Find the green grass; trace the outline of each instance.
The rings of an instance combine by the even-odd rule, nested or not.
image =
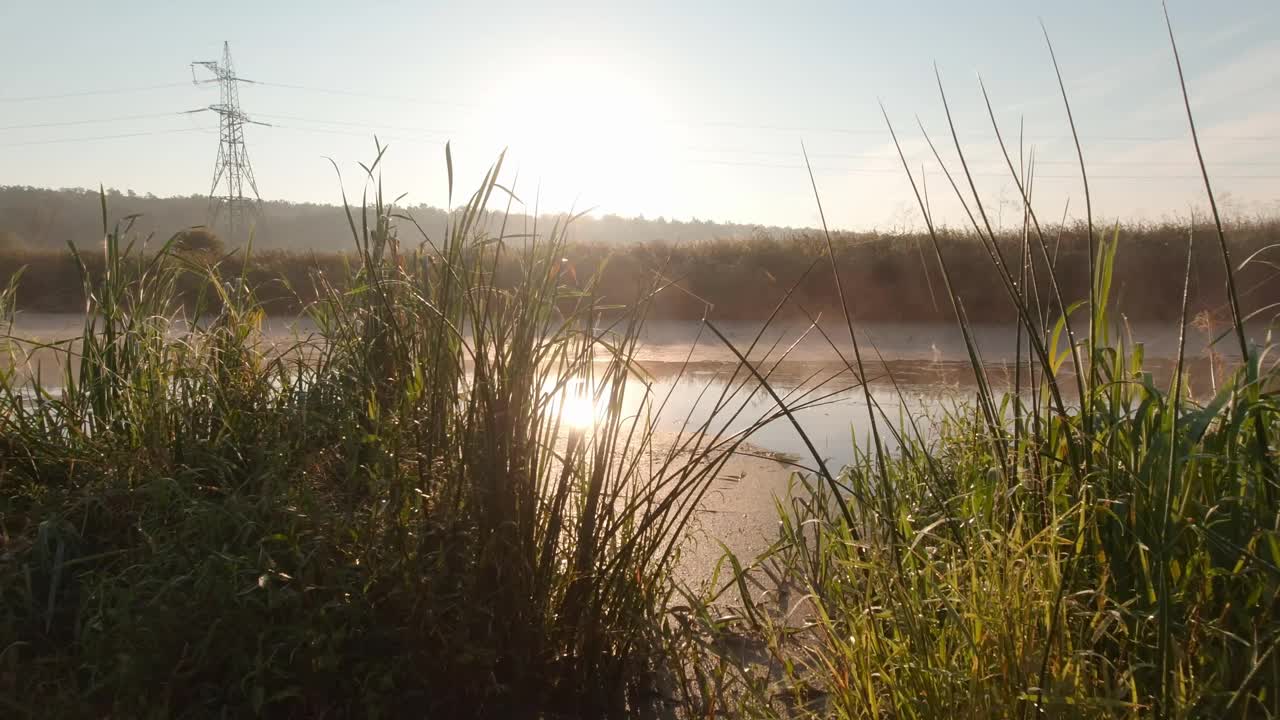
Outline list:
[[[305,265],[243,249],[226,259],[170,244],[146,248],[102,206],[103,252],[56,259],[88,307],[80,337],[39,350],[61,354],[60,374],[28,377],[22,363],[32,344],[7,337],[0,382],[0,706],[6,717],[280,717],[633,716],[673,704],[685,716],[954,717],[1280,717],[1280,513],[1276,444],[1280,428],[1280,374],[1270,347],[1248,344],[1248,308],[1266,311],[1264,273],[1270,224],[1244,242],[1229,239],[1219,218],[1196,236],[1093,229],[1066,245],[1034,212],[1031,163],[1008,155],[1025,206],[1020,234],[993,229],[964,166],[946,167],[974,222],[964,237],[932,227],[915,245],[847,244],[834,236],[589,253],[568,243],[571,222],[492,229],[488,218],[511,207],[498,162],[442,228],[423,228],[383,200],[378,152],[359,205],[343,202],[354,251]],[[706,335],[728,343],[716,324],[735,304],[765,321],[750,348],[729,347],[742,360],[778,318],[835,310],[850,332],[882,302],[869,276],[893,288],[907,282],[964,330],[978,384],[973,401],[930,417],[901,417],[884,407],[853,465],[793,476],[793,493],[780,501],[778,541],[760,559],[726,555],[704,593],[678,585],[672,574],[693,513],[746,433],[726,437],[711,419],[672,440],[653,431],[664,397],[623,397],[647,379],[634,360],[644,322],[713,308]],[[1184,334],[1192,313],[1220,308],[1236,367],[1209,395],[1191,394],[1182,357],[1169,385],[1158,385],[1123,328],[1125,274],[1155,267],[1177,269],[1151,296]],[[1011,389],[997,384],[973,343],[972,322],[998,317],[1017,324],[1019,360]],[[768,385],[773,367],[742,361],[714,404],[720,421],[766,394],[803,436],[788,400]],[[260,324],[276,302],[303,312],[317,331],[283,347],[265,342]],[[575,392],[602,410],[593,429],[565,425],[557,406]],[[9,316],[30,285],[47,292],[37,261],[0,298]],[[852,358],[831,352],[860,376],[875,368],[875,347],[854,343]],[[740,299],[766,281],[780,286],[767,306]],[[930,267],[930,283],[888,269]]]
[[[989,248],[988,274],[1004,286],[1009,311],[1018,317],[1021,361],[1010,393],[983,381],[989,369],[972,353],[979,385],[975,403],[929,417],[884,420],[902,446],[895,455],[873,440],[840,476],[837,489],[801,476],[779,511],[781,530],[777,544],[744,571],[744,559],[732,558],[732,580],[707,601],[739,609],[726,615],[705,608],[700,618],[702,673],[736,693],[738,710],[750,716],[881,717],[1280,717],[1280,508],[1275,443],[1280,431],[1280,373],[1268,335],[1263,347],[1249,343],[1229,246],[1215,206],[1210,234],[1183,237],[1177,322],[1185,339],[1197,245],[1218,255],[1231,317],[1222,344],[1237,348],[1234,372],[1209,395],[1191,395],[1181,350],[1170,385],[1158,386],[1144,364],[1143,348],[1122,332],[1113,307],[1121,233],[1097,233],[1088,299],[1068,305],[1028,191],[1033,176],[1020,158],[1008,166],[1025,197],[1023,245],[1012,254],[995,243],[980,200],[971,200],[974,234]],[[728,637],[754,646],[766,659],[743,669],[722,650]],[[957,187],[972,188],[954,126],[949,132],[962,164],[949,170]],[[946,283],[957,321],[968,334],[967,300]]]
[[[1178,390],[1153,386],[1133,356],[1118,353],[1100,371],[1090,402],[1095,430],[1086,436],[1079,411],[1061,417],[1042,409],[1039,429],[1018,433],[1011,400],[998,407],[998,439],[978,414],[959,413],[938,417],[939,436],[929,444],[911,437],[883,471],[870,451],[845,471],[839,482],[870,502],[858,504],[853,533],[823,486],[804,481],[780,515],[784,527],[775,553],[761,560],[791,599],[807,598],[793,617],[756,612],[747,630],[770,647],[786,687],[819,686],[826,694],[819,716],[878,717],[988,716],[1027,713],[1032,706],[1062,716],[1142,716],[1157,710],[1170,717],[1264,717],[1276,714],[1280,666],[1273,651],[1280,638],[1274,619],[1280,587],[1280,547],[1271,463],[1257,451],[1253,413],[1263,413],[1271,438],[1280,428],[1280,406],[1274,394],[1258,397],[1243,368],[1219,394],[1200,405]],[[779,679],[741,678],[762,698]],[[776,598],[750,592],[745,601],[772,607]],[[1274,367],[1260,375],[1273,386],[1279,377]]]
[[[656,445],[650,421],[661,410],[647,395],[622,409],[646,296],[601,326],[598,276],[569,277],[562,267],[564,225],[493,237],[475,232],[474,221],[484,207],[502,203],[498,165],[440,236],[401,241],[373,173],[374,197],[349,215],[357,252],[339,288],[327,285],[307,312],[319,331],[283,349],[261,342],[262,308],[246,280],[166,248],[143,255],[125,242],[127,227],[107,231],[100,274],[80,266],[89,305],[81,338],[62,346],[63,376],[26,378],[16,362],[0,378],[0,534],[0,700],[7,716],[291,716],[624,715],[653,702],[670,635],[663,622],[678,545],[695,504],[733,448],[694,432],[680,449]],[[572,392],[594,392],[602,415],[592,430],[561,426],[555,404]],[[509,261],[522,268],[516,281],[501,287],[492,282],[495,265]],[[178,302],[182,283],[214,274],[198,286],[219,294]]]

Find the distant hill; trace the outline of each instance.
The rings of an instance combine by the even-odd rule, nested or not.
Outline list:
[[[99,191],[84,189],[50,189],[16,186],[0,186],[0,249],[13,248],[43,250],[64,248],[69,241],[79,246],[94,245],[101,239],[102,213]],[[751,237],[760,234],[789,234],[792,229],[705,221],[676,221],[604,215],[580,217],[572,226],[571,238],[582,243],[625,244],[640,242],[678,243]],[[299,251],[332,252],[350,249],[352,241],[344,211],[340,206],[278,201],[262,203],[262,218],[254,233],[255,247]],[[143,236],[154,235],[157,240],[165,240],[177,231],[208,222],[208,201],[205,196],[159,197],[112,189],[105,192],[110,222],[135,214],[135,230]],[[429,233],[438,232],[444,225],[445,213],[441,208],[422,205],[404,208]],[[402,230],[402,238],[411,239],[417,233]],[[539,222],[554,223],[555,216],[544,216]],[[508,223],[508,232],[517,231],[518,224]]]

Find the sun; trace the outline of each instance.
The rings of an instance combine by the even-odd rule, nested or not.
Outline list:
[[[589,205],[606,198],[633,198],[652,191],[665,167],[662,158],[669,157],[677,142],[676,131],[662,93],[644,77],[612,65],[598,58],[548,58],[509,73],[504,94],[513,115],[506,124],[510,154],[524,177],[534,177],[544,191],[581,194]]]

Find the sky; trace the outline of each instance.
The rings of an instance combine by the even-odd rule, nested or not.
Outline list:
[[[1009,227],[1021,222],[1017,190],[1000,155],[977,81],[981,76],[1011,153],[1036,156],[1033,202],[1043,217],[1083,217],[1085,203],[1067,118],[1040,22],[1052,38],[1088,166],[1094,213],[1101,218],[1148,222],[1184,218],[1205,204],[1159,2],[731,2],[459,3],[417,2],[80,2],[0,0],[0,185],[121,188],[160,195],[208,194],[217,150],[217,117],[211,112],[183,113],[218,102],[216,84],[193,84],[192,61],[218,59],[229,41],[240,85],[241,109],[260,124],[247,126],[245,139],[262,198],[333,204],[362,191],[361,163],[373,160],[375,135],[389,148],[381,167],[385,192],[410,204],[449,204],[444,144],[450,141],[455,173],[454,203],[464,200],[505,147],[503,181],[528,209],[814,227],[821,221],[801,147],[807,149],[827,221],[833,228],[891,230],[919,226],[921,215],[881,114],[882,102],[939,223],[959,224],[964,212],[921,134],[921,124],[949,168],[960,169],[933,71],[939,70],[966,161],[993,221]],[[1170,0],[1169,6],[1215,192],[1233,214],[1276,213],[1280,205],[1280,4],[1273,0]]]

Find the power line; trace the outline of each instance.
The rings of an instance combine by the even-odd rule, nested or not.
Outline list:
[[[54,127],[62,127],[115,122],[127,120],[148,119],[175,116],[185,114],[181,112],[166,112],[162,113],[141,114],[100,118],[90,118],[77,120],[46,122],[0,126],[0,131]]]
[[[721,166],[803,170],[807,167],[802,164],[775,163],[708,159],[704,158],[685,158],[683,162],[690,164],[717,165]],[[1099,174],[1090,173],[1090,179],[1111,180],[1199,180],[1199,175]],[[902,175],[902,169],[891,167],[882,168],[866,167],[816,167],[814,171],[860,175]],[[368,139],[369,135],[364,133],[287,125],[273,124],[273,129],[327,134]],[[1280,180],[1280,175],[1267,175],[1255,174],[1239,175],[1217,174],[1218,178],[1232,180]],[[1038,174],[1035,179],[1056,180],[1076,180],[1080,176],[1073,174]],[[1008,172],[1003,171],[986,172],[975,171],[974,177],[1009,178]],[[391,136],[378,133],[377,137],[383,140],[414,142],[422,139]],[[930,170],[929,174],[941,174],[941,170]],[[314,122],[325,122],[304,118],[299,118]],[[1269,166],[1278,166],[1280,163],[1268,163]]]
[[[757,130],[797,133],[864,135],[887,137],[887,130],[833,127],[769,125],[757,125],[726,121],[704,121],[696,124],[736,129]],[[1127,136],[1121,135],[1081,135],[1081,141],[1085,143],[1094,142],[1159,142],[1187,140],[1189,136],[1179,135]],[[1280,135],[1222,135],[1204,134],[1203,139],[1212,141],[1271,142],[1280,140]],[[1073,139],[1071,135],[1043,135],[1028,139],[1069,141]],[[993,139],[991,135],[986,133],[960,133],[961,137],[972,138]]]
[[[804,165],[795,164],[724,160],[704,158],[688,158],[687,163],[780,169],[805,169]],[[1091,174],[1090,178],[1136,180],[1195,179],[1200,176],[1186,175]],[[854,174],[902,174],[899,167],[827,167],[819,168],[825,172],[846,172]],[[781,151],[757,151],[685,146],[685,151],[725,154],[752,154],[796,157],[794,153],[789,154]],[[289,125],[274,125],[280,129],[368,138],[368,134]],[[833,159],[893,160],[893,157],[862,154],[816,153],[810,157]],[[1280,161],[1242,161],[1209,163],[1221,167],[1280,167]],[[369,127],[360,123],[331,121],[299,116],[264,115],[268,117],[290,118],[317,124],[330,124],[348,127]],[[1105,161],[1091,164],[1106,166],[1155,165],[1173,167],[1187,167],[1187,163],[1172,161],[1122,163]],[[1220,175],[1224,179],[1277,179],[1277,175]],[[1040,174],[1035,175],[1039,179],[1078,179],[1076,174]],[[1076,161],[1052,161],[1036,159],[1037,165],[1055,165],[1076,166]],[[420,128],[390,128],[422,132],[448,138],[448,133]],[[974,173],[979,177],[1008,177],[1007,172],[1002,171]],[[422,139],[390,136],[377,133],[379,138],[389,140],[413,141]]]
[[[369,128],[367,133],[291,125],[274,127],[285,130],[367,138],[374,127],[397,132],[414,133],[417,137],[400,137],[376,133],[379,138],[407,142],[432,142],[446,139],[456,134],[451,131],[425,127],[372,125],[367,123],[332,120],[306,116],[263,113],[262,117],[293,120],[316,125],[356,129]],[[220,81],[247,82],[262,86],[404,102],[417,102],[475,108],[479,106],[402,96],[384,95],[344,89],[250,80],[236,76],[231,72]],[[810,128],[714,121],[690,121],[691,125],[794,132],[826,132],[852,134],[884,134],[880,131],[835,128]],[[805,169],[801,164],[706,158],[686,158],[685,162],[696,164],[774,169]],[[686,152],[738,156],[795,157],[794,153],[781,151],[685,146]],[[85,119],[73,121],[4,126],[0,130],[64,126],[168,116],[179,113],[157,114]],[[1194,179],[1199,176],[1135,174],[1091,174],[1091,178],[1102,180],[1171,180]],[[835,172],[859,175],[900,174],[899,168],[857,167],[815,167],[822,172]],[[10,143],[3,147],[126,138],[161,133],[135,133],[93,137]],[[1185,163],[1158,160],[1126,162],[1101,160],[1090,164],[1094,166],[1126,167],[1132,165],[1170,167],[1185,167]],[[894,160],[891,156],[853,153],[814,153],[813,158],[836,160]],[[1280,161],[1245,160],[1209,163],[1218,167],[1248,167],[1269,168],[1280,167]],[[1280,174],[1219,174],[1219,178],[1233,180],[1280,180]],[[1094,139],[1137,142],[1171,140],[1177,138],[1157,136],[1109,136]],[[1280,136],[1219,136],[1219,139],[1254,141],[1280,140]],[[1073,167],[1077,161],[1039,159],[1036,165]],[[136,88],[70,93],[54,97],[129,91],[150,88]],[[1036,178],[1048,180],[1076,179],[1074,174],[1039,174]],[[1001,170],[996,172],[975,172],[977,177],[1009,177]]]
[[[97,141],[194,132],[212,132],[212,128],[185,128],[179,129],[72,138],[31,141],[0,144],[0,148]],[[685,162],[693,164],[770,169],[804,170],[804,164],[725,160],[702,158],[686,158]],[[826,173],[842,173],[856,175],[900,175],[902,170],[895,168],[814,166],[814,170]],[[1089,174],[1091,179],[1160,181],[1165,180],[1198,180],[1197,175]],[[292,125],[272,124],[271,128],[279,130],[326,134],[368,139],[368,133],[305,127]],[[1280,180],[1280,174],[1217,174],[1218,178],[1226,180]],[[759,151],[736,151],[687,147],[688,151],[748,154],[786,154],[781,152]],[[832,154],[812,154],[816,158],[887,159],[883,156],[871,156]],[[309,122],[337,124],[352,127],[361,127],[360,123],[340,123],[303,117],[263,114],[267,117],[290,117]],[[1037,180],[1074,180],[1079,178],[1074,174],[1036,174]],[[1249,166],[1272,167],[1280,164],[1271,162],[1241,162],[1237,163],[1219,163],[1223,166]],[[974,177],[1007,178],[1008,172],[988,172],[976,171]],[[409,138],[379,134],[385,140],[410,142],[427,140],[423,138]],[[1049,161],[1037,160],[1037,164],[1050,164]],[[1105,165],[1121,165],[1121,163],[1094,163]],[[930,170],[929,174],[939,174],[939,170]],[[1175,166],[1179,163],[1154,163]],[[1074,164],[1069,161],[1058,161],[1062,164]],[[404,130],[417,130],[414,128],[398,128]],[[1141,162],[1136,164],[1148,165],[1153,163]],[[179,113],[165,113],[169,116]]]
[[[18,147],[55,144],[85,142],[164,135],[197,132],[212,132],[211,128],[201,128],[187,128],[108,135],[85,137],[69,138],[3,143],[0,147]]]
[[[853,128],[834,126],[797,126],[782,124],[758,124],[716,120],[688,120],[670,123],[676,125],[697,126],[805,134],[833,134],[887,137],[887,131],[882,128]],[[489,111],[505,109],[499,105],[488,106],[440,100],[418,96],[376,94],[350,89],[249,80],[244,81],[263,86],[314,92],[324,94],[347,96],[417,104],[428,104]],[[1159,142],[1185,140],[1185,135],[1155,135],[1149,136],[1127,135],[1086,135],[1081,138],[1083,142]],[[1280,141],[1280,135],[1214,135],[1210,133],[1204,135],[1204,139],[1218,141],[1261,142]],[[1038,138],[1044,140],[1072,140],[1071,135],[1045,135]],[[991,135],[984,133],[961,133],[962,137],[989,139]]]
[[[499,108],[495,106],[487,106],[409,96],[379,94],[347,89],[324,88],[313,86],[253,80],[242,80],[260,86],[314,92],[324,94],[374,99],[397,102],[435,105],[462,109],[491,111]]]
[[[689,151],[730,155],[756,155],[790,157],[797,157],[798,153],[789,151],[699,147],[687,145],[684,149]],[[900,170],[900,163],[897,155],[883,155],[851,153],[818,153],[809,153],[810,158],[834,159],[873,160],[887,161],[894,165],[893,170]],[[1188,167],[1189,162],[1140,160],[1126,161],[1089,160],[1088,167],[1115,166],[1124,167],[1136,165],[1149,166]],[[1209,161],[1205,164],[1212,166],[1267,167],[1280,167],[1280,161]],[[1078,167],[1078,160],[1051,160],[1036,158],[1035,165],[1056,165]]]
[[[419,133],[446,140],[454,135],[449,131],[418,127],[371,125],[366,123],[337,121],[304,116],[259,114],[264,117],[290,119],[314,124],[367,129],[382,139],[420,142],[423,138],[396,137],[378,132],[373,128]],[[818,159],[885,161],[892,163],[891,167],[881,169],[861,167],[846,168],[851,171],[881,171],[891,174],[900,173],[895,156],[852,153],[811,153],[810,157]],[[681,148],[688,152],[727,155],[753,155],[795,158],[795,152],[688,146]],[[1188,163],[1175,161],[1151,161],[1139,160],[1128,162],[1104,161],[1090,162],[1090,167],[1129,167],[1133,166],[1188,167]],[[1271,168],[1280,167],[1280,161],[1231,161],[1209,162],[1212,167],[1248,167]],[[745,161],[733,161],[700,158],[692,162],[707,164],[730,164],[744,166],[799,168],[803,166]],[[308,132],[348,136],[369,137],[365,134],[290,125],[278,127]],[[1076,167],[1079,161],[1037,159],[1036,165]],[[1074,175],[1051,175],[1041,174],[1037,176],[1045,179],[1078,177]],[[1101,175],[1113,178],[1129,177],[1156,178],[1170,176],[1139,176]],[[1246,178],[1271,176],[1242,175]],[[1003,175],[1003,170],[992,175]]]
[[[295,120],[314,124],[363,129],[384,139],[408,142],[421,142],[425,138],[384,135],[381,130],[416,133],[440,140],[449,139],[456,134],[452,131],[410,126],[371,125],[367,123],[331,120],[295,115],[256,113],[260,117]],[[192,111],[145,114],[4,126],[0,126],[0,131],[81,125],[178,116]],[[735,156],[743,155],[794,158],[797,154],[788,151],[735,148],[717,148],[701,146],[683,146],[687,152]],[[895,156],[858,153],[818,153],[809,154],[814,159],[884,161],[894,164],[886,170],[896,173],[898,169]],[[1091,167],[1124,167],[1135,166],[1186,167],[1188,163],[1176,161],[1140,160],[1130,162],[1099,160],[1090,162]],[[1250,160],[1210,161],[1209,165],[1219,167],[1248,167],[1269,168],[1280,167],[1280,161]],[[367,133],[357,133],[293,125],[281,126],[277,126],[302,132],[367,137]],[[1036,165],[1075,167],[1079,162],[1075,160],[1037,159]],[[741,164],[748,166],[794,168],[790,165],[775,165],[748,161]],[[697,159],[700,163],[723,164],[731,161],[710,159]],[[868,171],[876,168],[850,168],[850,170]],[[1057,176],[1041,174],[1040,178],[1053,178]],[[62,139],[48,142],[67,142]]]
[[[1201,175],[1149,175],[1127,174],[1101,174],[1089,173],[1089,179],[1136,180],[1201,180]],[[702,163],[715,165],[805,170],[807,166],[803,164],[763,163],[744,161],[731,161],[703,160]],[[814,171],[837,172],[856,174],[902,174],[902,169],[878,168],[856,168],[814,167]],[[1266,180],[1280,180],[1280,175],[1227,175],[1217,174],[1215,178],[1241,180],[1249,179]],[[1074,174],[1058,175],[1037,174],[1033,178],[1037,180],[1046,179],[1079,180],[1079,175]],[[1007,172],[973,172],[974,177],[1010,177]],[[927,174],[941,174],[941,170],[928,170]]]
[[[371,125],[367,123],[324,120],[302,116],[264,113],[254,113],[259,117],[275,118],[300,121],[317,124],[356,128],[368,130],[375,128],[395,131],[412,132],[436,136],[447,139],[455,135],[452,131],[430,129],[419,127],[376,125]]]
[[[267,87],[341,96],[367,98],[393,102],[436,105],[461,109],[489,111],[503,109],[501,105],[482,105],[418,96],[371,93],[353,89],[256,80],[234,76],[231,80]],[[729,120],[687,120],[670,122],[674,125],[801,134],[824,134],[887,137],[887,131],[883,129],[755,123],[747,123]],[[185,86],[185,83],[167,83],[158,85],[72,92],[49,95],[8,98],[0,98],[0,102],[22,102],[99,95],[136,92]],[[1185,140],[1183,135],[1086,135],[1081,138],[1083,142],[1161,142]],[[1209,132],[1203,139],[1220,142],[1280,142],[1280,135],[1215,135]],[[1041,140],[1071,140],[1068,135],[1047,135],[1034,138]],[[962,137],[990,139],[990,135],[985,133],[963,133]],[[443,131],[428,131],[439,135]],[[409,128],[393,128],[407,130],[416,130]]]
[[[134,87],[76,91],[57,94],[19,97],[0,98],[0,103],[17,103],[91,96],[132,93],[186,86],[186,83],[180,82]]]

